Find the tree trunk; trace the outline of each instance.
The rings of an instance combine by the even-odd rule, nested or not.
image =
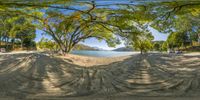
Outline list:
[[[1,36],[0,39],[0,49],[2,44]]]
[[[7,36],[5,40],[6,40],[6,48],[8,51],[8,47],[9,43],[7,42],[9,42],[9,38]]]
[[[140,50],[140,54],[143,54],[143,50],[141,48]]]
[[[12,42],[12,50],[14,50],[14,44],[15,46],[14,42],[15,44],[15,39],[13,39]]]
[[[2,42],[0,38],[0,40],[0,46],[1,48],[1,44]]]
[[[23,51],[23,41],[21,39],[21,48]]]
[[[62,55],[65,56],[66,56],[67,53],[66,50],[62,50]]]
[[[69,48],[67,52],[69,54],[72,50],[72,48]]]
[[[62,48],[61,51],[62,51],[62,55],[65,56],[65,55],[70,53],[72,51],[73,47],[74,46],[67,46],[69,47]]]

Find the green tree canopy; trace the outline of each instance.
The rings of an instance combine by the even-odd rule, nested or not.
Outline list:
[[[9,0],[5,1],[0,1],[0,13],[4,15],[16,16],[21,15],[34,19],[32,23],[36,24],[38,28],[44,31],[53,38],[63,52],[70,52],[73,47],[79,42],[84,40],[88,38],[94,37],[101,40],[105,40],[110,46],[114,46],[119,42],[117,38],[121,37],[129,42],[134,40],[136,42],[142,38],[146,37],[150,44],[151,39],[148,39],[148,35],[143,35],[149,26],[150,26],[164,33],[176,33],[177,35],[182,37],[182,39],[186,39],[183,34],[187,34],[192,41],[197,41],[197,35],[199,31],[200,1],[187,0],[175,1],[176,0],[166,1],[164,0],[151,2],[146,0],[142,1],[124,1],[124,3],[118,3],[116,2],[103,4],[96,0],[92,1],[72,0],[33,0],[24,1],[20,0]]]

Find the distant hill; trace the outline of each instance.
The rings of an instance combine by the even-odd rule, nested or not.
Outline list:
[[[133,51],[133,49],[128,47],[120,47],[122,48],[118,48],[111,51]]]
[[[92,47],[82,44],[77,44],[74,48],[74,50],[93,50],[95,51],[100,50],[94,47]]]
[[[104,49],[97,47],[92,47],[100,51],[106,51]]]

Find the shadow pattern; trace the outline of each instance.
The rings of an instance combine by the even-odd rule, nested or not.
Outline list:
[[[102,65],[94,66],[87,68],[82,66],[76,65],[69,63],[62,59],[48,56],[43,53],[33,53],[31,54],[1,55],[0,64],[0,97],[7,96],[24,99],[33,99],[45,97],[58,97],[62,98],[82,96],[87,97],[104,97],[111,98],[121,96],[188,96],[198,96],[200,93],[200,56],[190,56],[176,55],[158,54],[136,55],[119,62],[115,62],[107,65]]]

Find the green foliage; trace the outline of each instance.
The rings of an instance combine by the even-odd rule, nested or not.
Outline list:
[[[28,39],[25,39],[23,43],[23,46],[27,48],[27,49],[31,48],[29,49],[36,49],[36,42],[32,40]]]
[[[129,34],[128,41],[129,42],[131,42],[128,44],[132,45],[135,50],[140,50],[141,54],[142,54],[148,51],[153,49],[153,45],[152,41],[154,38],[151,33],[143,30],[141,31],[138,30],[139,34],[138,32],[137,35],[135,33],[131,34]]]
[[[171,1],[163,2],[165,1],[145,2],[139,2],[133,5],[134,4],[110,4],[114,6],[114,7],[107,6],[103,6],[95,2],[76,1],[66,0],[25,0],[8,0],[4,1],[0,1],[0,14],[8,18],[0,18],[1,20],[0,25],[1,37],[6,37],[11,38],[13,42],[15,38],[19,39],[23,41],[28,39],[33,40],[36,27],[52,37],[57,46],[64,52],[70,52],[76,44],[89,38],[96,38],[100,40],[105,40],[109,46],[114,46],[120,43],[119,36],[128,42],[127,44],[131,44],[137,48],[146,51],[152,48],[152,42],[153,38],[151,34],[148,32],[147,28],[149,25],[161,32],[166,33],[171,33],[166,43],[160,44],[154,44],[154,49],[160,50],[162,44],[163,50],[170,46],[170,48],[179,47],[188,45],[188,41],[197,41],[197,36],[199,32],[200,26],[199,27],[200,21],[199,19],[200,15],[200,2],[191,0]],[[81,8],[76,8],[77,5]]]
[[[168,43],[166,42],[165,41],[162,45],[161,49],[163,50],[161,51],[167,51],[168,49]]]
[[[46,14],[48,15],[46,16],[43,24],[41,29],[47,33],[48,35],[52,36],[52,37],[59,46],[62,51],[66,53],[69,53],[73,48],[73,47],[81,41],[84,41],[85,39],[92,38],[96,38],[100,40],[105,40],[108,44],[110,46],[115,46],[115,45],[120,42],[115,38],[111,28],[104,25],[101,20],[102,17],[99,15],[98,17],[96,16],[86,16],[87,14],[86,15],[79,12],[74,12],[69,15],[66,15],[56,10],[49,10]],[[97,17],[96,19],[93,19],[93,17]]]
[[[160,51],[161,47],[161,45],[157,43],[156,42],[153,46],[154,50],[159,51]]]
[[[184,46],[184,47],[188,45],[189,45],[190,42],[186,33],[171,33],[168,38],[166,42],[168,44],[168,48],[172,48],[172,49],[176,47],[179,48]]]
[[[164,47],[163,46],[165,41],[153,41],[153,49],[157,51],[165,51]]]
[[[152,50],[153,46],[151,41],[146,39],[144,40],[137,40],[133,42],[133,45],[136,50],[139,49],[141,53],[141,54],[146,52],[150,50]]]
[[[58,45],[55,45],[57,44],[53,41],[43,37],[44,38],[40,38],[42,39],[37,43],[37,47],[40,49],[45,50],[56,51],[58,49]]]
[[[21,47],[25,46],[26,47],[31,47],[27,45],[29,45],[29,44],[33,46],[34,46],[33,40],[36,36],[35,32],[36,30],[35,26],[34,25],[33,26],[31,21],[22,16],[13,16],[3,15],[5,16],[1,16],[0,19],[1,30],[0,33],[1,33],[0,36],[0,41],[2,41],[6,42],[6,45],[11,45],[7,43],[10,42],[12,43],[12,49],[14,49],[14,45],[16,44],[15,41],[19,39],[21,42]]]

